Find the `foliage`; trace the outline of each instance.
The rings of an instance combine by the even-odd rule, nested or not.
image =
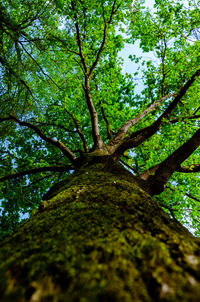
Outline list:
[[[200,59],[200,22],[199,1],[165,0],[155,1],[154,10],[150,11],[142,1],[127,1],[55,0],[45,1],[5,0],[0,3],[0,74],[1,78],[0,95],[0,133],[1,139],[0,152],[1,156],[0,174],[2,181],[0,185],[1,217],[1,231],[3,235],[14,229],[24,214],[30,213],[37,207],[43,195],[54,183],[64,179],[77,167],[75,158],[82,158],[88,153],[101,149],[121,159],[137,177],[155,165],[161,163],[192,137],[199,130],[200,104],[200,84],[198,71]],[[155,197],[173,217],[193,228],[198,236],[200,232],[198,221],[200,208],[199,179],[198,166],[200,162],[199,144],[200,137],[196,149],[182,160],[181,166],[188,166],[191,173],[181,173],[180,167],[175,167],[164,191]],[[139,70],[133,75],[122,73],[123,60],[117,54],[125,47],[126,43],[133,44],[139,40],[141,51],[148,53],[154,51],[155,61],[139,59],[134,53],[130,53],[130,59],[136,62]],[[132,143],[131,139],[137,131],[153,124],[161,117],[154,134],[141,138],[141,144]],[[131,122],[122,138],[118,135],[118,131],[128,121],[132,120],[150,106],[165,97],[169,96],[135,124]],[[18,178],[10,177],[5,180],[5,176],[50,166],[49,171],[41,170],[37,173],[22,175]],[[135,78],[138,72],[143,82],[143,90],[139,93],[135,88],[138,82]],[[175,97],[175,92],[178,96],[177,105],[169,113],[168,109]],[[119,151],[119,140],[123,150]],[[71,162],[75,166],[70,169]],[[124,146],[127,141],[129,147]]]

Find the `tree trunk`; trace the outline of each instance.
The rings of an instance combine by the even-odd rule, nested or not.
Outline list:
[[[157,202],[142,190],[133,176],[121,166],[109,161],[84,166],[67,180],[53,187],[49,192],[39,208],[23,226],[14,234],[2,242],[0,248],[0,301],[31,302],[48,301],[59,302],[98,302],[177,301],[200,301],[200,242],[176,221],[172,220],[160,207]]]

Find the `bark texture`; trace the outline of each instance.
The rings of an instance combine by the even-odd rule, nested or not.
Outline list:
[[[110,162],[87,165],[82,168],[67,180],[56,186],[46,195],[46,199],[28,221],[14,234],[2,242],[0,246],[0,301],[8,302],[12,301],[19,302],[25,301],[36,302],[44,301],[63,302],[108,302],[181,301],[200,301],[200,241],[194,237],[182,226],[168,216],[152,198],[141,189],[132,175],[121,166]]]

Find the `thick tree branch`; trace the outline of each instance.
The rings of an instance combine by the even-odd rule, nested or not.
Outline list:
[[[100,133],[98,122],[98,114],[95,108],[92,98],[90,88],[90,80],[88,76],[86,76],[85,79],[85,95],[87,104],[91,118],[92,128],[92,133],[94,144],[94,149],[101,149],[103,146],[103,142],[101,138]]]
[[[170,116],[172,112],[177,106],[188,90],[192,85],[195,82],[196,78],[200,76],[200,69],[198,69],[186,83],[179,91],[176,96],[172,102],[159,118],[151,125],[134,133],[131,134],[127,137],[120,143],[118,141],[117,145],[117,149],[114,145],[115,153],[116,157],[118,157],[118,158],[128,149],[139,146],[139,145],[152,136],[159,130],[162,125],[164,119],[169,119]]]
[[[109,143],[109,145],[115,145],[121,142],[124,138],[130,128],[138,123],[147,115],[151,112],[156,109],[167,99],[177,94],[173,93],[163,97],[158,101],[152,104],[145,109],[142,113],[137,115],[136,117],[132,119],[127,121],[119,130],[116,135]]]
[[[140,174],[138,176],[140,179],[147,180],[150,176],[155,174],[155,173],[159,167],[161,163],[157,164],[144,171]]]
[[[102,138],[101,140],[98,122],[98,114],[96,110],[92,99],[90,87],[90,78],[85,58],[83,54],[83,48],[80,31],[79,27],[78,18],[76,11],[75,2],[72,0],[72,9],[74,13],[75,26],[76,30],[77,42],[79,50],[79,53],[84,70],[85,78],[85,82],[84,89],[86,98],[86,102],[88,107],[91,118],[92,128],[92,132],[94,144],[94,149],[99,148],[97,149],[101,149],[103,145]]]
[[[90,87],[90,75],[91,77],[93,71],[97,65],[100,59],[100,56],[105,46],[108,27],[108,26],[112,21],[114,15],[117,11],[119,7],[119,4],[115,9],[116,4],[116,0],[114,0],[112,7],[112,10],[108,22],[105,21],[105,19],[104,19],[105,23],[102,42],[100,47],[97,53],[96,59],[94,61],[90,69],[88,75],[86,69],[85,76],[85,91],[86,99],[92,122],[92,130],[94,145],[94,149],[98,148],[100,150],[103,146],[103,142],[101,138],[99,129],[98,120],[98,114],[96,110],[92,99]],[[78,28],[78,24],[76,21],[77,35],[78,39],[78,43],[81,47],[80,34]],[[84,61],[81,58],[82,62]],[[80,46],[79,49],[80,51]]]
[[[24,122],[20,120],[16,117],[12,115],[10,115],[10,120],[12,120],[16,122],[21,126],[23,126],[27,127],[31,129],[36,133],[45,141],[53,145],[62,151],[62,152],[65,156],[69,158],[72,163],[74,162],[76,158],[74,154],[72,153],[70,149],[61,142],[46,136],[38,127],[30,123],[26,122]],[[0,121],[8,120],[7,116],[6,118],[0,118]]]
[[[180,166],[182,162],[183,162],[198,148],[200,144],[200,129],[196,131],[196,132],[187,142],[182,145],[174,152],[161,163],[156,171],[155,171],[154,175],[150,175],[146,182],[144,186],[144,190],[148,192],[151,195],[156,195],[162,193],[168,180],[171,176]]]
[[[177,167],[176,172],[187,173],[193,173],[200,172],[200,164],[195,164],[193,165],[185,166],[181,166]],[[155,173],[158,169],[162,163],[158,163],[160,164],[155,165],[144,171],[140,174],[138,176],[140,179],[147,180],[150,176],[155,174]]]
[[[193,173],[200,172],[200,164],[192,164],[194,165],[184,166],[179,166],[176,170],[176,172],[187,173]],[[147,170],[142,172],[142,173],[138,175],[138,177],[144,180],[147,180],[150,176],[155,174],[155,173],[158,169],[162,163],[156,164],[158,165],[153,166]]]
[[[24,171],[23,171],[8,175],[5,176],[0,178],[0,182],[3,182],[10,179],[19,178],[26,175],[34,174],[44,172],[54,171],[55,172],[63,172],[72,170],[76,169],[72,166],[68,165],[64,165],[62,166],[50,166],[44,167],[34,168]]]
[[[156,122],[156,123],[160,124],[164,118],[169,118],[172,112],[177,106],[178,104],[185,95],[188,90],[194,82],[195,82],[196,78],[200,76],[200,69],[198,69],[191,77],[186,83],[179,91],[173,101],[166,110]]]
[[[84,70],[85,76],[85,83],[84,87],[87,105],[90,113],[92,126],[92,132],[94,144],[93,150],[97,148],[100,149],[103,147],[103,142],[101,138],[100,133],[98,122],[98,114],[96,110],[92,99],[90,85],[90,77],[93,71],[99,62],[100,56],[104,48],[106,42],[106,38],[108,26],[112,21],[112,19],[114,15],[117,11],[120,5],[118,5],[116,9],[116,0],[114,0],[112,7],[112,9],[109,20],[106,22],[104,17],[104,20],[105,23],[103,37],[101,44],[101,45],[97,53],[97,55],[89,71],[83,54],[83,48],[80,31],[79,27],[78,18],[76,11],[75,2],[72,0],[72,9],[74,13],[75,26],[76,30],[77,42],[79,49],[79,53]]]

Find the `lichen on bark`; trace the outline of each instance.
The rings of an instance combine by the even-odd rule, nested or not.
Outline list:
[[[103,301],[129,302],[136,301],[200,301],[200,242],[182,226],[167,215],[161,208],[158,203],[142,190],[132,175],[121,166],[98,163],[87,165],[59,185],[54,186],[46,196],[46,200],[42,202],[40,207],[18,231],[4,240],[0,247],[0,301],[29,301],[33,302],[42,301],[98,302]]]

